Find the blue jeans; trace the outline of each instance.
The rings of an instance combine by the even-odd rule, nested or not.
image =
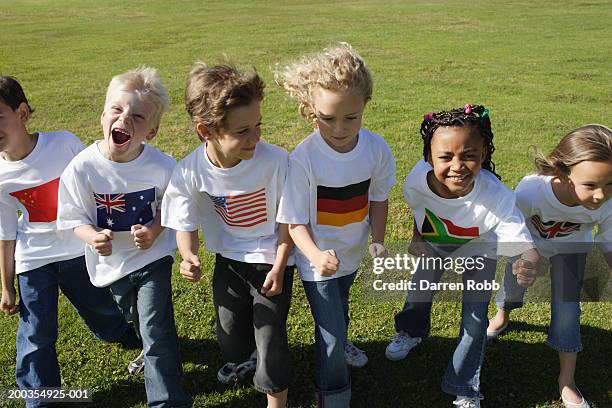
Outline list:
[[[548,332],[547,345],[560,352],[574,353],[582,350],[580,330],[580,294],[586,263],[586,253],[578,254],[561,254],[551,257],[550,262],[551,296],[551,321]],[[496,295],[496,303],[498,308],[509,312],[514,309],[522,307],[524,295],[526,290],[518,285],[516,278],[512,273],[511,263],[506,265],[503,285]]]
[[[72,304],[86,325],[97,338],[107,341],[114,341],[120,338],[129,327],[107,288],[97,288],[91,284],[85,265],[84,257],[78,257],[73,259],[51,263],[36,269],[18,274],[18,279],[20,302],[20,315],[16,343],[16,383],[21,388],[61,387],[60,373],[55,345],[58,332],[58,297],[60,289]],[[37,407],[47,405],[41,401],[27,400],[25,404],[29,407]]]
[[[324,281],[302,281],[309,302],[315,325],[315,379],[317,406],[328,408],[344,408],[350,406],[351,394],[351,383],[344,352],[345,344],[347,340],[349,290],[356,276],[356,272],[349,275]]]
[[[478,291],[478,293],[469,293],[464,290],[463,294],[461,323],[457,339],[457,344],[451,360],[449,362],[442,381],[442,391],[457,396],[480,397],[480,373],[483,359],[485,354],[488,304],[492,291]],[[412,278],[412,282],[416,282],[416,290],[409,291],[402,311],[395,316],[395,330],[405,332],[412,337],[426,338],[430,335],[432,301],[436,290],[420,290],[420,281],[437,282],[442,278],[443,270],[434,269],[425,270],[417,269]],[[480,270],[475,269],[462,275],[462,280],[465,286],[468,280],[473,280],[477,282],[491,281],[495,278],[496,261],[484,257],[484,268]]]
[[[178,337],[175,325],[172,300],[171,278],[173,257],[167,256],[133,272],[110,285],[111,291],[128,320],[133,321],[142,339],[145,363],[144,371],[148,407],[190,407],[192,402],[190,396],[181,388],[182,372]]]

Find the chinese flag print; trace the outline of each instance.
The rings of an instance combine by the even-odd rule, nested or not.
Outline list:
[[[10,193],[10,195],[16,198],[25,208],[24,216],[27,216],[28,222],[52,222],[56,220],[57,216],[58,193],[59,177],[58,178],[38,186]]]

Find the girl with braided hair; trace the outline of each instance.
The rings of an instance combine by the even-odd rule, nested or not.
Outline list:
[[[495,171],[492,155],[494,148],[489,112],[484,106],[466,104],[464,108],[425,114],[420,130],[424,144],[422,161],[418,162],[407,176],[403,189],[405,199],[413,211],[415,227],[411,249],[422,249],[415,255],[424,259],[415,270],[403,309],[395,317],[396,332],[386,350],[386,357],[394,361],[404,359],[413,348],[429,335],[432,301],[445,268],[447,259],[458,260],[461,253],[464,269],[455,268],[455,272],[462,275],[462,283],[456,287],[462,288],[462,319],[456,348],[448,366],[442,382],[442,391],[457,396],[453,405],[464,408],[480,408],[480,371],[486,345],[487,313],[498,255],[504,255],[516,262],[514,272],[519,285],[527,287],[534,281],[535,267],[539,259],[523,217],[515,205],[514,193],[503,185]]]
[[[560,395],[565,406],[575,408],[588,408],[588,404],[576,386],[574,376],[578,352],[582,350],[580,335],[580,293],[585,269],[587,253],[592,249],[594,225],[599,227],[594,239],[608,262],[612,267],[612,174],[612,131],[604,125],[584,125],[572,131],[564,137],[549,156],[538,154],[535,159],[536,173],[524,177],[516,187],[517,206],[528,221],[527,225],[542,256],[549,260],[551,285],[551,321],[548,333],[547,344],[559,353],[560,371],[558,382]],[[498,311],[490,323],[487,334],[490,339],[497,337],[508,327],[510,311],[522,307],[525,290],[517,285],[510,277],[507,269],[503,286],[496,296]]]

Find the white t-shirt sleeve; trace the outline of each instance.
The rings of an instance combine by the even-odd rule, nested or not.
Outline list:
[[[68,229],[72,229],[81,225],[96,225],[96,220],[92,219],[90,214],[95,214],[95,209],[89,208],[93,203],[93,191],[89,185],[86,176],[82,174],[78,175],[73,160],[64,171],[61,176],[59,185],[58,198],[57,228],[61,230]]]
[[[12,203],[6,202],[0,199],[0,240],[16,240],[18,222],[17,209]]]
[[[498,247],[497,254],[511,257],[519,255],[527,250],[535,247],[533,240],[526,225],[524,217],[521,211],[516,205],[516,201],[513,193],[504,194],[499,201],[499,205],[495,213],[498,214],[499,221],[493,230],[497,237]]]
[[[395,161],[391,150],[386,142],[381,150],[382,152],[381,159],[377,165],[374,172],[369,190],[369,201],[384,201],[388,199],[389,192],[396,182],[395,172],[396,173]]]
[[[601,221],[598,226],[598,231],[595,236],[595,240],[596,244],[601,251],[605,253],[612,252],[612,211],[608,216]]]
[[[185,231],[189,232],[197,230],[203,218],[203,214],[200,210],[202,206],[198,204],[198,200],[202,199],[202,195],[194,185],[190,175],[190,171],[179,165],[175,168],[167,187],[162,202],[162,225],[169,228],[179,231]]]
[[[307,173],[303,166],[295,160],[291,159],[289,165],[287,176],[285,182],[277,216],[277,222],[287,224],[309,224],[310,220],[310,181]]]

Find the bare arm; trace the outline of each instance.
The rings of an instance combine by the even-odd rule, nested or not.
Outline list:
[[[339,266],[339,261],[336,256],[335,251],[331,249],[322,252],[315,243],[310,230],[307,225],[301,224],[291,224],[289,227],[289,233],[295,244],[315,267],[318,273],[322,276],[331,276],[335,274]]]
[[[183,259],[180,264],[180,273],[188,282],[198,282],[201,278],[201,264],[197,254],[198,254],[199,242],[199,237],[198,230],[192,231],[176,231],[176,236],[177,246],[180,254]]]
[[[261,289],[262,293],[269,297],[282,293],[283,288],[284,274],[287,263],[287,261],[294,244],[289,233],[287,224],[279,224],[278,229],[278,243],[276,256],[274,264],[272,268],[268,273]]]
[[[102,230],[100,231],[90,224],[84,224],[74,228],[74,233],[82,240],[93,247],[102,256],[109,256],[112,252],[112,231],[107,229]]]
[[[387,251],[384,245],[384,240],[386,232],[386,228],[388,215],[388,200],[383,201],[370,201],[369,219],[371,227],[372,243],[369,247],[369,252],[372,257],[382,257],[387,256]]]
[[[19,309],[19,307],[16,301],[16,294],[14,282],[15,280],[15,261],[14,263],[15,240],[2,240],[0,243],[0,273],[2,288],[2,293],[0,303],[0,310],[6,314],[11,315],[17,313]]]

